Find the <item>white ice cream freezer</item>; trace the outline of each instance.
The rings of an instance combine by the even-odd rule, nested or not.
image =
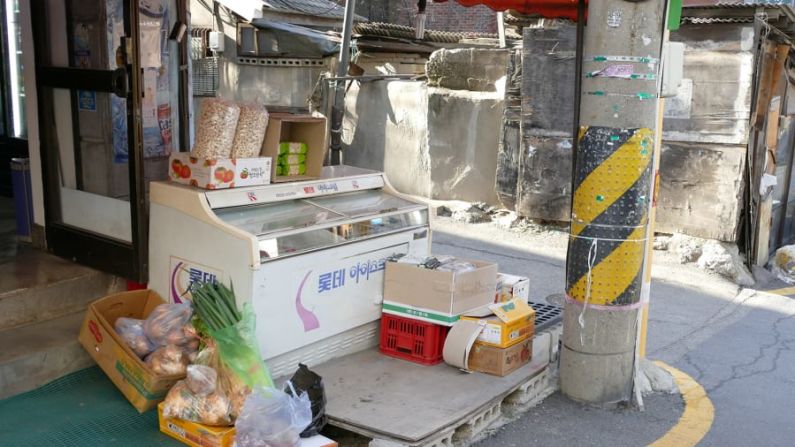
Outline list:
[[[323,178],[317,180],[221,190],[203,190],[166,182],[152,182],[151,187],[149,271],[151,288],[174,302],[186,301],[188,286],[196,279],[232,282],[240,304],[250,298],[257,320],[257,338],[263,355],[275,377],[293,373],[299,362],[315,364],[378,344],[385,258],[399,252],[427,256],[430,248],[429,211],[427,205],[414,202],[396,193],[389,185],[383,173],[344,166],[324,168]]]

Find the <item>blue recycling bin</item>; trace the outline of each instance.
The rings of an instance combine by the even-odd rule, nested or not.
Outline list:
[[[12,158],[10,165],[11,169],[12,185],[14,204],[15,208],[17,232],[16,233],[19,240],[30,242],[33,219],[31,182],[29,158]]]

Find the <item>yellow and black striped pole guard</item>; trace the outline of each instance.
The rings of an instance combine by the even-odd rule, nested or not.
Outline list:
[[[642,270],[647,233],[654,140],[653,130],[646,128],[620,129],[585,125],[580,130],[575,174],[570,235],[567,259],[567,293],[570,298],[582,303],[607,306],[630,306],[638,304],[641,298]]]

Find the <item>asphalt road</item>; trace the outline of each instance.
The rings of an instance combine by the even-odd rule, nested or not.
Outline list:
[[[700,446],[795,446],[795,425],[792,417],[795,404],[795,299],[742,289],[723,278],[700,271],[695,265],[681,265],[666,252],[655,252],[648,338],[648,358],[660,360],[687,373],[705,388],[715,408],[714,421]],[[518,420],[505,426],[477,445],[485,446],[640,446],[649,444],[667,432],[680,419],[685,405],[680,395],[656,395],[645,397],[645,412],[634,409],[602,410],[576,404],[556,393]],[[433,252],[498,262],[502,272],[528,276],[531,280],[531,299],[540,300],[563,291],[566,235],[560,232],[508,231],[491,224],[466,225],[439,218],[434,224]],[[770,290],[776,282],[763,277],[756,288]]]

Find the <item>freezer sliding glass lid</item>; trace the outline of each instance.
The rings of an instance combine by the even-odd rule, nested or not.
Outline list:
[[[290,201],[288,202],[266,204],[247,207],[239,207],[216,210],[216,215],[222,220],[234,226],[256,235],[261,235],[293,229],[304,228],[336,220],[345,219],[344,215],[325,209],[304,201]]]
[[[363,191],[326,197],[241,207],[228,208],[215,210],[218,217],[227,223],[259,236],[267,234],[321,225],[336,221],[368,216],[374,216],[402,211],[424,209],[425,206],[408,201],[379,190]]]
[[[375,215],[420,208],[424,208],[424,206],[403,199],[389,194],[381,190],[369,190],[367,191],[357,192],[313,199],[309,199],[310,202],[330,210],[343,214],[349,217],[358,217]]]

